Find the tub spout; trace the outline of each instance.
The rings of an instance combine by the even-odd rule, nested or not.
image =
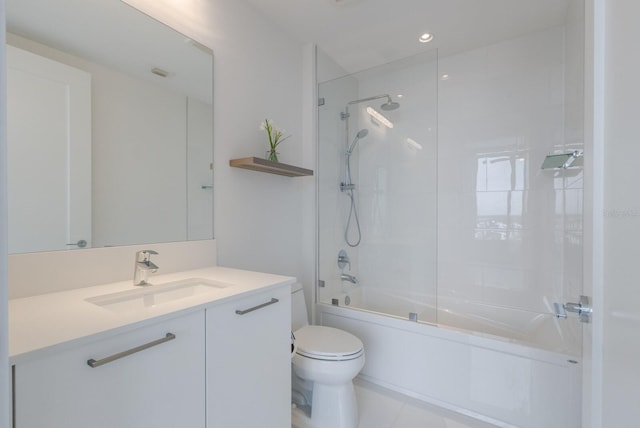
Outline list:
[[[353,284],[358,284],[358,281],[356,277],[352,275],[344,273],[342,273],[340,277],[341,277],[341,280],[350,282]]]

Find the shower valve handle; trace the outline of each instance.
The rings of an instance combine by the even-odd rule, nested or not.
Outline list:
[[[345,266],[348,265],[348,270],[351,270],[351,265],[350,260],[345,250],[340,250],[337,261],[338,263],[338,267],[343,270]]]

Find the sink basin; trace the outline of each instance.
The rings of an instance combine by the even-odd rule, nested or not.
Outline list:
[[[147,308],[154,307],[186,298],[207,294],[210,294],[232,285],[200,278],[190,278],[183,280],[168,283],[148,286],[143,288],[97,296],[86,299],[86,301],[109,310],[120,313],[135,311]]]

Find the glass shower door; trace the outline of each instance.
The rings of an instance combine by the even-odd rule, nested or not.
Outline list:
[[[416,321],[436,323],[436,294],[437,84],[437,52],[432,51],[420,55],[318,84],[321,103],[319,109],[319,273],[320,285],[318,297],[320,303],[335,304]]]

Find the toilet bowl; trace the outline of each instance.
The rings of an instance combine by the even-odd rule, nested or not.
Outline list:
[[[316,428],[356,428],[358,424],[357,402],[352,381],[362,368],[365,361],[363,344],[357,337],[347,332],[329,327],[308,325],[306,306],[301,285],[295,284],[292,289],[292,329],[294,330],[296,351],[292,359],[293,371],[299,379],[293,383],[293,396],[310,397],[310,417],[311,425]]]

